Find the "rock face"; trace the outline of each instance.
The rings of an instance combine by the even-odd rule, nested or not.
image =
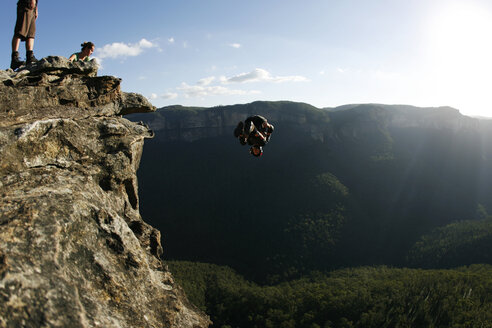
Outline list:
[[[107,76],[97,77],[97,64],[72,64],[62,57],[48,57],[20,72],[0,70],[0,327],[208,327],[209,318],[190,304],[161,259],[160,232],[144,222],[140,216],[136,174],[143,148],[144,139],[152,137],[152,133],[146,126],[123,119],[120,115],[155,111],[154,107],[141,95],[120,92],[120,79]]]
[[[366,135],[389,129],[420,129],[447,130],[460,133],[466,131],[474,132],[482,125],[490,125],[490,121],[484,123],[477,119],[461,115],[458,110],[448,107],[421,108],[412,106],[372,104],[346,105],[335,108],[320,109],[307,104],[284,101],[272,102],[259,101],[242,105],[220,106],[208,108],[173,106],[161,108],[151,115],[143,116],[137,114],[130,116],[131,120],[144,121],[155,131],[157,139],[164,141],[180,141],[193,142],[201,139],[222,136],[230,136],[237,123],[249,116],[257,114],[265,116],[275,126],[287,130],[294,128],[300,128],[312,138],[319,141],[324,142],[346,138],[359,138],[364,139]]]
[[[257,101],[249,104],[205,108],[174,106],[163,107],[155,113],[146,117],[137,114],[130,116],[132,120],[144,120],[154,131],[158,131],[156,136],[159,140],[168,141],[184,141],[191,142],[205,138],[221,136],[231,136],[239,121],[244,121],[249,115],[262,115],[275,125],[279,124],[285,126],[302,126],[305,132],[311,135],[313,139],[323,141],[323,133],[329,120],[328,116],[322,111],[308,104],[284,101],[272,102]]]

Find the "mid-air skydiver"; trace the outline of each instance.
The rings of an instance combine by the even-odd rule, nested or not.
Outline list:
[[[271,135],[274,131],[274,127],[272,124],[268,123],[267,119],[262,116],[258,115],[248,117],[244,122],[240,121],[234,131],[234,136],[239,139],[240,145],[250,145],[250,153],[256,157],[260,157],[263,153],[263,147],[269,142]]]

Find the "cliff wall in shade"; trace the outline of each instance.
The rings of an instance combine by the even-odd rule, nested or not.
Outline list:
[[[151,115],[142,116],[138,114],[128,116],[133,121],[145,121],[156,133],[156,138],[162,141],[182,141],[193,142],[201,139],[222,136],[230,136],[237,123],[249,116],[258,114],[264,116],[273,124],[291,131],[298,129],[309,135],[315,140],[323,141],[336,140],[347,138],[365,138],[369,134],[388,129],[421,129],[444,130],[461,133],[468,131],[474,133],[477,129],[488,128],[492,123],[484,120],[479,120],[461,115],[458,110],[448,107],[421,108],[407,105],[394,105],[370,104],[346,105],[334,108],[317,108],[308,104],[285,101],[268,102],[263,100],[247,104],[220,106],[207,108],[197,107],[169,106],[159,109]]]

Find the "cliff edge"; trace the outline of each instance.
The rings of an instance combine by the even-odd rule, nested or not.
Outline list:
[[[136,173],[143,149],[144,139],[153,137],[147,126],[126,120],[120,115],[155,111],[154,107],[141,95],[121,92],[119,79],[109,76],[97,76],[97,66],[93,63],[69,63],[64,57],[45,57],[36,64],[17,72],[10,70],[0,72],[0,327],[209,327],[209,318],[190,304],[161,259],[160,232],[144,222],[140,215]]]

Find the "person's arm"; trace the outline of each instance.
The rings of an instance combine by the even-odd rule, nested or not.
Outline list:
[[[255,127],[253,133],[255,133],[255,136],[259,137],[263,142],[266,142],[267,141],[267,137],[262,133]]]
[[[35,8],[35,17],[37,20],[38,16],[38,0],[34,0],[36,1]]]
[[[76,54],[75,53],[73,54],[69,57],[69,61],[72,62],[76,59]]]

